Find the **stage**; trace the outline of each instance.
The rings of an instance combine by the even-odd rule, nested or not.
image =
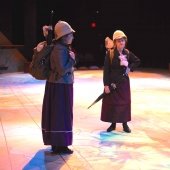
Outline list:
[[[41,111],[45,81],[39,81],[34,79],[27,73],[18,72],[12,73],[0,74],[0,170],[90,170],[169,170],[170,168],[170,79],[170,73],[168,70],[156,69],[141,69],[130,74],[131,91],[132,105],[132,121],[128,123],[133,133],[128,134],[122,131],[122,124],[117,124],[116,130],[108,133],[106,131],[110,124],[105,122],[100,121],[101,101],[100,101],[89,109],[86,108],[103,92],[102,70],[75,70],[74,97],[74,136],[73,145],[69,147],[75,151],[72,155],[55,155],[51,153],[50,146],[44,146],[42,141],[41,128]]]

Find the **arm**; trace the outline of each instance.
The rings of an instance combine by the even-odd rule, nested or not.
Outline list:
[[[43,34],[47,42],[47,45],[50,45],[52,43],[53,35],[53,30],[52,26],[49,26],[45,25],[42,27],[43,33]]]
[[[74,65],[75,64],[75,60],[71,57],[67,49],[62,49],[54,48],[52,53],[51,56],[52,54],[51,58],[52,57],[55,64],[57,73],[62,76],[66,74],[68,71],[69,73],[71,69]]]
[[[129,63],[128,67],[131,69],[129,70],[133,72],[135,68],[137,68],[140,64],[140,59],[131,52],[129,52]]]
[[[103,77],[104,86],[109,86],[110,85],[109,76],[110,69],[109,68],[110,64],[108,52],[107,51],[105,58],[104,64]]]
[[[109,78],[110,66],[109,56],[107,52],[106,54],[104,63],[103,78],[104,86],[104,90],[106,94],[110,93],[110,87],[109,89],[110,82]]]

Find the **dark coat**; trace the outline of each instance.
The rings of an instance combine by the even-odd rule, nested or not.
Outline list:
[[[121,123],[127,122],[131,120],[131,100],[130,85],[129,78],[127,75],[117,86],[116,90],[115,90],[111,93],[105,96],[102,101],[101,120],[106,122]],[[119,52],[116,49],[114,52],[114,57],[111,63],[109,53],[106,54],[104,65],[103,78],[104,86],[109,85],[112,83],[116,83],[121,80],[122,77],[126,70],[126,66],[120,66]],[[127,59],[129,63],[128,67],[129,67],[132,72],[140,63],[140,59],[133,54],[133,53],[126,50],[123,50],[123,54],[126,55]]]
[[[75,63],[75,60],[74,60],[70,57],[69,52],[70,51],[68,46],[64,44],[59,41],[56,41],[52,52],[50,57],[51,67],[51,73],[48,81],[53,83],[57,83],[72,84],[74,81],[74,77],[73,73],[74,69],[73,67]]]
[[[119,52],[116,49],[114,52],[114,58],[112,62],[112,64],[110,60],[109,53],[106,53],[104,65],[104,69],[103,78],[104,85],[109,85],[114,82],[118,81],[123,74],[125,73],[126,69],[126,67],[124,66],[120,66]],[[140,59],[133,54],[132,52],[125,50],[123,50],[123,54],[127,56],[127,59],[129,63],[128,67],[130,68],[130,71],[134,71],[135,68],[139,66],[140,62]]]

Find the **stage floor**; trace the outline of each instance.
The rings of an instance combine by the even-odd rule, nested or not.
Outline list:
[[[73,145],[69,147],[75,151],[72,155],[55,155],[50,153],[50,146],[44,146],[42,141],[41,128],[41,111],[45,81],[40,81],[36,80],[26,73],[16,73],[0,74],[0,170],[90,170],[170,170],[170,80],[170,74],[168,70],[141,69],[130,74],[132,105],[132,121],[128,123],[133,133],[128,134],[122,131],[122,125],[117,123],[117,129],[107,134],[106,130],[110,124],[105,122],[100,121],[101,101],[89,109],[86,108],[103,92],[102,74],[102,70],[75,70],[74,97],[74,138]]]

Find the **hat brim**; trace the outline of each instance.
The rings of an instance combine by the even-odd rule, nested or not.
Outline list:
[[[127,37],[125,36],[118,36],[120,37],[116,37],[114,40],[122,39],[123,38],[127,40]]]
[[[68,33],[61,35],[54,39],[56,39],[57,40],[66,35],[71,33],[75,33],[75,30],[72,29],[72,31]]]

